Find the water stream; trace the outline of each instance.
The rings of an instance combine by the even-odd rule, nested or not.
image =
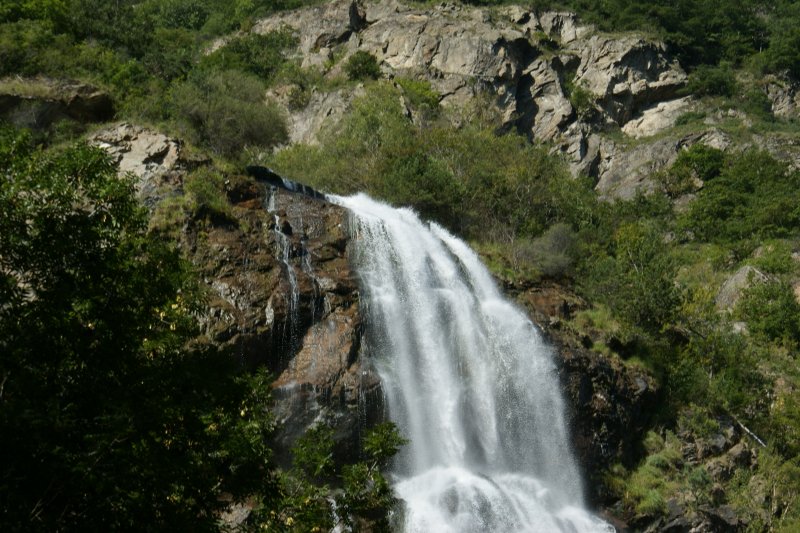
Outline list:
[[[584,510],[581,479],[570,447],[558,377],[552,354],[529,319],[500,293],[489,273],[472,249],[436,224],[425,224],[410,210],[392,208],[362,195],[332,199],[352,211],[356,267],[360,275],[368,325],[365,340],[368,354],[381,377],[390,416],[410,442],[398,456],[393,471],[395,491],[406,502],[401,527],[404,532],[448,533],[493,532],[571,532],[614,531],[611,527]]]

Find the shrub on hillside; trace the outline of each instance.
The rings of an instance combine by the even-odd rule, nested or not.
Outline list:
[[[376,57],[370,53],[365,51],[359,50],[349,57],[344,67],[345,72],[350,80],[378,79],[381,75],[380,67]]]
[[[745,319],[751,332],[766,339],[780,342],[793,346],[800,342],[800,303],[797,302],[793,288],[788,283],[780,282],[756,283],[745,292],[744,296],[737,306],[737,314]]]
[[[688,149],[680,152],[675,162],[669,170],[662,175],[662,184],[667,195],[674,197],[693,191],[701,184],[716,177],[721,171],[724,161],[724,153],[720,150],[701,144],[695,144]]]
[[[569,225],[562,223],[556,223],[545,231],[541,236],[532,241],[532,261],[540,272],[547,276],[555,278],[572,275],[577,251],[577,236]]]
[[[736,91],[737,86],[733,70],[729,64],[722,63],[718,66],[714,66],[702,65],[698,67],[690,74],[686,90],[689,93],[698,96],[721,96],[732,97]]]
[[[206,147],[216,154],[225,157],[233,157],[246,147],[270,148],[285,141],[288,136],[285,119],[276,107],[264,101],[264,84],[252,75],[234,71],[223,71],[204,76],[197,76],[177,86],[171,94],[171,116],[183,130],[183,134],[193,141]]]

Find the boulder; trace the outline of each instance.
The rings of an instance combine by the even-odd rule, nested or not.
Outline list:
[[[139,199],[151,209],[167,195],[172,194],[182,186],[183,178],[186,172],[203,165],[209,164],[210,160],[202,156],[187,154],[182,141],[149,129],[127,123],[121,123],[96,132],[88,137],[89,142],[106,150],[118,165],[120,172],[136,175],[136,189]]]
[[[688,111],[691,107],[692,97],[684,97],[678,99],[661,102],[649,107],[645,109],[636,117],[631,120],[622,127],[623,133],[635,138],[648,137],[656,134],[675,125],[676,119],[682,114]]]
[[[768,282],[768,276],[754,267],[747,265],[742,267],[734,274],[725,281],[717,294],[715,301],[717,309],[725,311],[732,311],[746,290],[755,284]]]

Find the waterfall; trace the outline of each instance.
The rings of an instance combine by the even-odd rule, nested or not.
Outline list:
[[[410,210],[393,208],[362,195],[332,198],[353,213],[354,260],[361,279],[367,325],[365,344],[368,355],[381,377],[390,416],[410,442],[397,457],[392,474],[396,493],[406,503],[400,528],[407,532],[445,533],[490,532],[614,531],[611,527],[583,509],[581,479],[570,448],[556,367],[549,349],[529,319],[500,293],[489,273],[471,249],[440,226],[424,223]]]

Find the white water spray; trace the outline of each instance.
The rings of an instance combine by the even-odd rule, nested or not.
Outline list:
[[[411,210],[395,209],[362,195],[332,200],[352,210],[356,267],[361,277],[368,320],[366,347],[382,379],[390,416],[410,442],[397,458],[395,491],[406,503],[402,527],[405,532],[433,533],[508,532],[569,532],[614,531],[611,527],[583,509],[581,479],[570,449],[556,368],[550,352],[529,319],[501,295],[483,264],[467,245],[436,224],[424,224]]]

